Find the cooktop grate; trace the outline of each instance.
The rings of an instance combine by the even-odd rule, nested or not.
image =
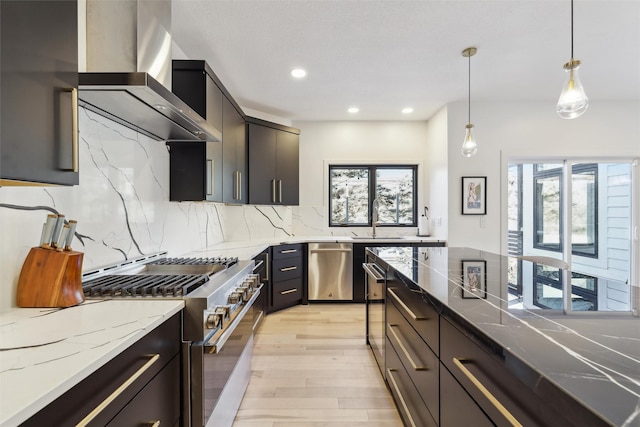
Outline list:
[[[225,265],[227,268],[237,263],[239,259],[236,257],[214,257],[210,258],[165,258],[152,262],[152,264],[161,265]]]
[[[83,283],[83,291],[86,297],[182,297],[201,286],[209,280],[209,276],[205,274],[200,275],[109,275],[94,279]]]

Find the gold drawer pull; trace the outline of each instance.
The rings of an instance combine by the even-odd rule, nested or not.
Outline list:
[[[280,253],[283,254],[293,253],[297,252],[297,249],[291,249],[289,250],[281,250]]]
[[[297,290],[297,288],[292,288],[294,289],[290,289],[285,291],[280,291],[281,295],[285,295],[296,292]]]
[[[75,427],[83,427],[87,425],[95,418],[109,405],[129,387],[134,382],[150,368],[160,358],[160,354],[150,355],[150,359],[130,377],[124,382],[82,420]]]
[[[161,423],[159,420],[158,421],[152,422],[150,422],[148,423],[149,427],[159,427]]]
[[[391,296],[395,299],[413,320],[418,321],[424,321],[429,319],[427,317],[419,316],[417,316],[398,296],[393,290],[389,288],[388,291]]]
[[[425,371],[429,369],[425,366],[418,366],[414,361],[399,337],[394,328],[398,328],[398,325],[390,324],[389,326],[389,330],[395,341],[397,342],[405,357],[409,362],[415,371]]]
[[[298,268],[295,266],[291,266],[293,267],[289,267],[281,268],[280,271],[283,272],[295,270]]]
[[[460,370],[473,384],[490,402],[505,418],[512,426],[518,427],[522,427],[522,425],[498,400],[464,365],[465,360],[453,357],[453,362]]]
[[[407,405],[400,391],[392,372],[397,371],[394,369],[387,369],[387,375],[390,380],[391,384],[399,398],[401,404],[407,416],[409,422],[412,427],[417,427],[410,413]]]

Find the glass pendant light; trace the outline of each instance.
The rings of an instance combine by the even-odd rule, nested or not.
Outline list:
[[[462,50],[462,56],[469,58],[469,69],[468,92],[468,123],[466,126],[466,130],[464,140],[461,148],[461,152],[464,157],[470,157],[474,156],[477,152],[477,145],[473,136],[472,131],[474,125],[471,123],[470,116],[470,58],[477,53],[477,49],[474,47],[470,47]]]
[[[579,78],[578,72],[581,62],[573,57],[573,0],[571,0],[571,57],[570,61],[564,64],[563,68],[568,74],[567,79],[564,84],[556,107],[556,111],[561,118],[568,119],[573,119],[582,115],[588,107],[588,98],[586,94]]]

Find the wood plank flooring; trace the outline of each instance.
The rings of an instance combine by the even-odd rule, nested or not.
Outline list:
[[[267,316],[256,335],[251,380],[232,427],[401,427],[402,423],[389,392],[385,385],[372,354],[365,341],[365,304],[312,304],[296,306]]]

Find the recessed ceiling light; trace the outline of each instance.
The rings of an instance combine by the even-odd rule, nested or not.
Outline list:
[[[296,68],[291,70],[291,75],[295,78],[301,78],[305,77],[307,73],[306,70],[305,70],[301,68]]]
[[[414,110],[414,109],[410,107],[405,107],[407,108],[403,108],[402,111],[403,114],[409,114],[413,112]]]
[[[359,108],[357,107],[351,107],[346,110],[350,113],[355,113],[359,112]]]

